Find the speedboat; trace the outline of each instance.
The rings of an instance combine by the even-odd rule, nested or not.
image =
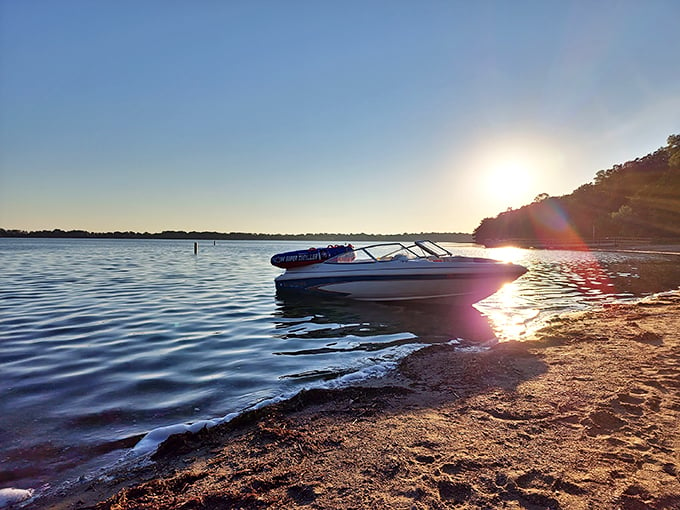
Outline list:
[[[307,256],[302,264],[274,264],[286,268],[285,272],[275,279],[276,288],[279,293],[292,292],[343,297],[363,301],[406,301],[437,302],[461,305],[468,305],[484,299],[497,291],[504,284],[515,280],[527,271],[526,267],[485,258],[457,256],[434,242],[423,240],[408,244],[398,242],[384,243],[358,248],[351,246],[332,246],[338,251],[328,258]],[[272,262],[283,260],[299,259],[303,251],[274,255]]]

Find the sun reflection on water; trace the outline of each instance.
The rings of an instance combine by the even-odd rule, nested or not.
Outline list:
[[[494,296],[475,306],[489,319],[491,327],[499,341],[521,340],[535,329],[529,325],[539,314],[539,309],[528,305],[520,292],[520,287],[516,282],[505,284]]]
[[[506,246],[504,247],[494,248],[492,252],[492,257],[497,260],[504,262],[519,263],[526,257],[526,249],[510,246]]]

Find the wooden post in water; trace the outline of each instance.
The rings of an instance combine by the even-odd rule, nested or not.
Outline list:
[[[194,242],[194,254],[196,255],[198,251],[198,243],[196,242]]]

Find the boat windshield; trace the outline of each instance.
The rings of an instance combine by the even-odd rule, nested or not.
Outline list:
[[[408,246],[397,242],[380,244],[359,248],[355,248],[353,251],[341,254],[326,261],[326,263],[362,263],[381,262],[399,260],[408,260],[421,259],[431,257],[438,257],[449,256],[452,254],[438,245],[430,241],[418,241]]]
[[[414,245],[419,248],[425,253],[429,255],[439,257],[452,256],[452,253],[435,243],[431,241],[427,240],[421,241],[415,241]]]

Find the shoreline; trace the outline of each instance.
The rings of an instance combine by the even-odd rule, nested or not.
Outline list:
[[[169,230],[154,233],[126,231],[92,232],[81,230],[72,230],[66,231],[57,229],[53,230],[29,231],[14,229],[0,229],[0,238],[29,239],[103,239],[136,240],[149,239],[211,241],[295,241],[326,242],[341,239],[351,239],[352,241],[367,242],[394,241],[410,239],[420,239],[424,236],[436,241],[460,243],[473,243],[472,234],[459,232],[432,232],[388,234],[354,233],[303,233],[299,234],[281,233],[218,232],[214,231],[181,231]]]
[[[155,463],[70,487],[66,492],[35,500],[24,508],[80,509],[173,508],[450,508],[680,508],[680,356],[680,292],[674,291],[629,304],[618,304],[556,318],[526,342],[503,342],[484,352],[460,352],[447,345],[430,346],[408,356],[400,364],[398,372],[365,385],[337,390],[307,390],[290,400],[246,413],[231,422],[198,433],[171,436],[154,455]]]
[[[612,250],[614,251],[626,253],[639,253],[661,255],[676,255],[680,256],[680,245],[652,245],[648,246],[639,246],[629,247],[624,249]]]

